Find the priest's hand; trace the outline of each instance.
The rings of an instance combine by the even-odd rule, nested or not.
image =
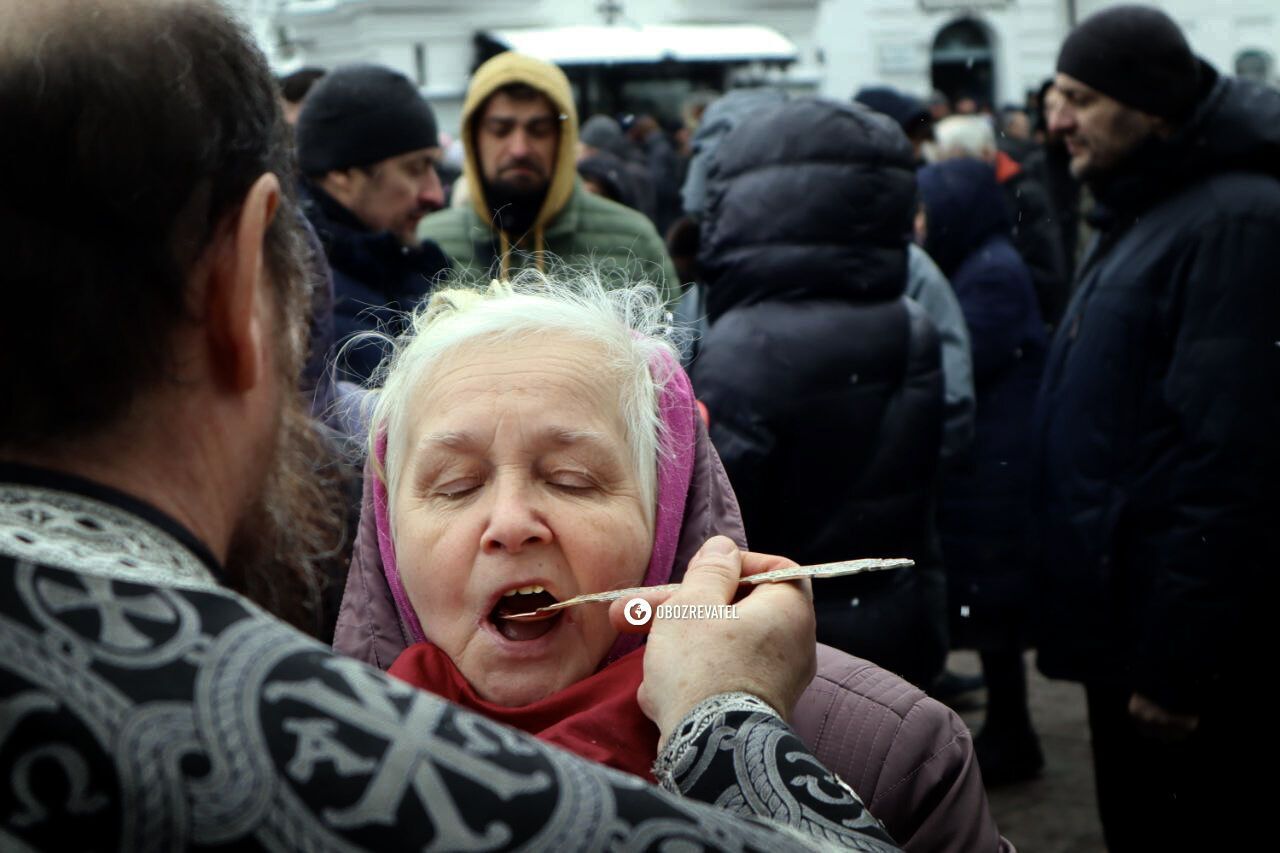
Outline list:
[[[635,610],[634,600],[617,600],[610,609],[611,620],[617,629],[628,632],[647,631],[649,635],[644,663],[644,680],[637,695],[642,709],[658,726],[663,745],[673,729],[696,704],[716,694],[743,691],[764,700],[787,719],[816,672],[816,627],[810,582],[806,579],[753,586],[740,598],[739,577],[797,565],[786,558],[740,551],[728,537],[716,536],[709,540],[692,560],[678,591],[643,596],[654,615],[640,627],[626,620],[628,604]],[[703,605],[705,614],[688,618],[662,618],[662,604],[679,607]],[[732,619],[729,613],[715,607],[735,603]]]

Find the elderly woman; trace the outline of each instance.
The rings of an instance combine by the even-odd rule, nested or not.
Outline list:
[[[538,279],[437,294],[396,349],[373,415],[365,510],[334,646],[440,695],[611,766],[647,778],[674,724],[645,701],[651,680],[689,675],[646,671],[642,636],[621,634],[620,606],[582,605],[530,623],[508,618],[582,593],[680,580],[687,568],[741,561],[744,573],[786,565],[788,561],[738,551],[743,539],[736,503],[697,412],[688,378],[678,365],[662,305],[648,288],[609,290],[589,281],[560,286]],[[790,718],[819,759],[830,760],[866,802],[878,801],[893,818],[892,832],[916,850],[1000,849],[964,728],[952,714],[887,672],[823,648],[818,655],[819,677],[808,685],[805,662],[813,652],[811,601],[805,598],[790,627],[759,646],[736,648],[732,626],[691,622],[653,642],[721,643],[726,660],[746,656],[759,674],[752,691]],[[759,586],[738,603],[742,620],[760,619],[766,608],[796,606],[797,588]],[[802,680],[794,695],[779,685],[787,673]]]
[[[670,346],[654,333],[663,319],[659,308],[637,291],[563,291],[554,299],[493,284],[488,294],[462,290],[441,292],[419,320],[417,332],[393,363],[374,415],[387,499],[381,558],[414,645],[390,670],[404,679],[518,727],[548,732],[546,738],[642,776],[655,759],[658,733],[633,700],[642,676],[639,638],[620,638],[603,606],[560,611],[532,623],[506,618],[583,593],[666,582],[671,576],[692,452],[693,410],[687,382],[671,381],[679,371]],[[618,313],[636,318],[632,329],[616,320]]]

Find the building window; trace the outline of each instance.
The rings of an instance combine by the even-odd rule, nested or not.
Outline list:
[[[419,42],[414,44],[413,48],[414,58],[415,79],[418,86],[424,86],[427,81],[426,47],[424,43]]]

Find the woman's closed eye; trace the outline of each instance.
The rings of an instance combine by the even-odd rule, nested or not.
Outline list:
[[[559,489],[572,492],[588,491],[597,487],[597,483],[588,475],[584,472],[579,471],[562,469],[551,472],[545,478],[547,483]]]
[[[453,479],[433,487],[430,494],[433,496],[451,500],[458,500],[469,496],[477,492],[484,482],[478,476]]]

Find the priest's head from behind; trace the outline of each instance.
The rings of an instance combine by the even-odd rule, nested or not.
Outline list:
[[[233,585],[248,588],[255,582],[236,574],[282,544],[273,518],[290,517],[301,530],[321,509],[299,441],[309,441],[309,426],[294,391],[305,345],[307,286],[302,270],[299,218],[293,199],[290,141],[266,62],[234,21],[212,0],[44,0],[0,7],[0,217],[0,275],[6,305],[0,313],[0,382],[0,460],[83,477],[147,502],[189,529],[225,565]]]

